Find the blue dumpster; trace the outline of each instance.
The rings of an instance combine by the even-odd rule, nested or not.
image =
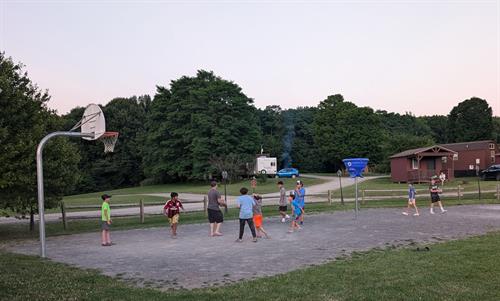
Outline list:
[[[362,177],[362,173],[366,166],[369,160],[368,158],[347,158],[342,160],[347,170],[352,178],[361,177]]]

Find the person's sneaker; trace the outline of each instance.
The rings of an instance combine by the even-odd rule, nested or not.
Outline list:
[[[288,214],[284,217],[287,219],[290,219],[290,216]]]
[[[282,223],[285,223],[286,221],[285,217],[284,219],[283,217],[281,220]]]
[[[303,221],[300,221],[300,225],[302,226],[303,225]]]
[[[414,213],[413,216],[419,216],[419,213]]]
[[[293,229],[289,229],[288,232],[289,233],[293,233],[295,231]]]
[[[235,242],[239,243],[243,242],[243,240],[238,238],[238,240],[237,238]]]
[[[406,212],[402,212],[403,215],[408,216],[408,213]]]
[[[253,238],[252,241],[252,242],[256,243],[257,242],[257,238]]]
[[[447,210],[443,209],[441,211],[442,215],[443,214],[447,212]]]
[[[432,210],[430,210],[430,214],[434,214],[436,213]]]

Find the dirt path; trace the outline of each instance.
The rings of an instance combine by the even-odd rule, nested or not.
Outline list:
[[[244,243],[235,243],[238,228],[237,221],[226,221],[222,228],[224,236],[214,238],[208,237],[208,224],[182,225],[182,216],[178,239],[170,239],[167,227],[119,231],[112,231],[112,238],[117,244],[111,247],[100,247],[99,233],[91,233],[47,238],[47,253],[49,258],[81,267],[101,270],[105,274],[119,277],[139,285],[149,285],[163,289],[184,287],[191,288],[230,283],[241,280],[283,273],[299,268],[321,263],[350,252],[394,245],[405,245],[416,242],[432,242],[466,237],[500,229],[500,205],[451,206],[448,213],[432,215],[425,209],[420,217],[402,216],[400,209],[374,209],[362,210],[355,221],[353,211],[339,212],[306,216],[304,229],[295,233],[287,233],[288,225],[282,223],[276,218],[265,219],[264,224],[271,235],[272,239],[262,239],[255,243],[251,242],[247,228]],[[19,243],[8,248],[12,251],[29,254],[38,254],[39,246],[37,241]]]

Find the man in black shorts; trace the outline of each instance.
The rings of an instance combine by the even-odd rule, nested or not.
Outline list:
[[[208,218],[210,225],[210,236],[222,236],[222,233],[220,233],[220,227],[223,222],[223,215],[221,210],[219,206],[224,206],[226,205],[222,199],[221,194],[217,190],[217,182],[213,181],[211,183],[211,188],[208,193],[208,204],[207,208]]]
[[[439,206],[441,210],[441,213],[445,213],[447,210],[444,209],[442,203],[440,199],[439,193],[440,191],[435,179],[433,177],[431,180],[430,188],[429,186],[431,198],[430,212],[431,214],[435,214],[434,209],[434,205],[436,202]]]
[[[277,182],[280,192],[279,207],[278,207],[282,220],[281,218],[282,223],[285,223],[287,218],[288,220],[290,217],[287,213],[287,206],[286,191],[284,185],[282,181]]]

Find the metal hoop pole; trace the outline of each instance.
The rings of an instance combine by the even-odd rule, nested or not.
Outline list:
[[[40,142],[37,148],[36,154],[37,166],[37,176],[38,198],[39,223],[40,249],[40,256],[45,259],[46,255],[45,230],[44,203],[44,189],[43,166],[43,149],[48,140],[54,137],[59,136],[82,137],[93,137],[94,135],[89,133],[67,132],[54,132],[45,136]]]

